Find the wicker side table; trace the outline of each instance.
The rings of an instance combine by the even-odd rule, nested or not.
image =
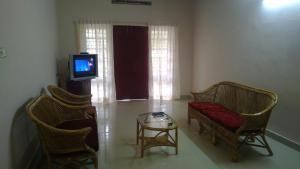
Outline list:
[[[144,150],[148,149],[152,147],[161,146],[166,146],[175,147],[176,151],[176,154],[178,154],[178,129],[176,124],[174,120],[168,115],[164,113],[162,113],[158,116],[154,116],[156,115],[152,113],[145,113],[138,116],[137,119],[136,140],[136,144],[138,145],[140,140],[141,142],[141,156],[142,158],[144,154]],[[146,130],[151,131],[155,134],[152,136],[146,136],[145,131]],[[175,134],[175,136],[170,135],[172,130]]]

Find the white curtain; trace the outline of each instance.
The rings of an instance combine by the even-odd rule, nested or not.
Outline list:
[[[179,76],[178,53],[178,40],[176,27],[172,26],[149,26],[149,41],[150,46],[149,50],[150,54],[149,61],[149,95],[151,99],[156,99],[165,100],[176,99],[180,98],[180,83]]]
[[[87,52],[91,54],[98,54],[98,77],[91,81],[92,99],[93,102],[103,103],[107,103],[115,101],[116,97],[115,88],[114,71],[113,52],[113,41],[112,24],[105,24],[97,22],[85,22],[81,21],[76,23],[77,34],[78,46],[78,52]]]

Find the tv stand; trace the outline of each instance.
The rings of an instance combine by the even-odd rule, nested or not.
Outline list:
[[[67,83],[67,91],[68,91],[74,94],[81,95],[90,95],[91,93],[91,79],[86,79],[88,80],[83,80],[77,81],[69,80]]]

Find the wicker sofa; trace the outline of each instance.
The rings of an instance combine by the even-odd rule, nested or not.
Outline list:
[[[266,148],[270,156],[273,154],[265,138],[265,131],[272,110],[277,103],[278,96],[272,92],[232,82],[221,82],[210,87],[205,91],[197,93],[192,93],[194,100],[188,104],[188,123],[191,124],[191,119],[195,119],[198,121],[200,128],[199,132],[200,134],[205,130],[209,131],[212,137],[212,141],[215,145],[218,138],[222,139],[229,145],[232,155],[232,161],[238,161],[238,150],[240,146],[244,144]]]

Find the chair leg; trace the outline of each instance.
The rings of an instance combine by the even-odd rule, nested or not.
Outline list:
[[[200,121],[198,119],[199,130],[199,134],[202,134],[204,130],[204,127]]]
[[[188,112],[188,124],[191,124],[191,118]]]
[[[212,143],[213,145],[217,145],[217,138],[214,132],[212,132]]]
[[[245,136],[245,137],[244,141],[250,143],[248,142],[254,143],[255,141],[255,136],[253,135],[249,135]]]
[[[94,168],[97,169],[98,169],[98,161],[97,156],[95,157],[93,157],[92,160],[94,164]]]
[[[271,155],[272,157],[273,153],[269,145],[266,140],[265,135],[261,135],[261,137],[265,145],[265,147],[267,150],[269,154],[270,157]]]
[[[232,151],[231,159],[233,162],[237,162],[238,160],[238,147],[236,146],[232,146],[231,152]]]
[[[47,169],[51,169],[51,160],[48,154],[46,154],[47,162]]]

